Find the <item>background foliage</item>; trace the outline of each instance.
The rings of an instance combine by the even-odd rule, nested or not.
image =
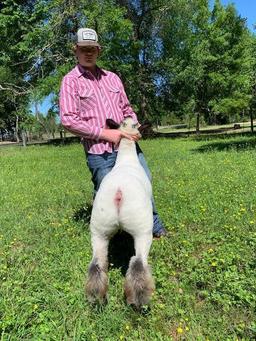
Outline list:
[[[20,122],[26,120],[31,102],[39,103],[48,95],[52,94],[53,110],[57,111],[59,86],[61,79],[75,64],[72,47],[77,29],[83,26],[91,27],[97,30],[103,48],[99,65],[118,73],[124,81],[131,103],[141,120],[149,119],[158,124],[173,124],[178,122],[199,128],[199,123],[216,124],[233,122],[255,116],[255,58],[256,42],[255,35],[248,30],[245,19],[241,18],[233,5],[224,6],[217,0],[210,7],[209,0],[172,0],[100,0],[96,1],[84,0],[37,0],[15,1],[5,0],[0,3],[0,30],[3,37],[0,52],[0,125],[1,133],[15,130],[18,139]],[[36,112],[37,121],[43,126],[38,112]]]

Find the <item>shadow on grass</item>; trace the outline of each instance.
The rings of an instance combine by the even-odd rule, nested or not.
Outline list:
[[[129,265],[129,261],[132,256],[135,255],[134,244],[133,237],[129,234],[123,231],[118,231],[111,239],[109,245],[109,263],[112,268],[120,268],[123,275],[125,275]],[[92,203],[87,203],[81,207],[76,210],[73,216],[74,221],[78,222],[82,222],[85,224],[89,224],[90,222],[92,207]]]
[[[231,140],[226,138],[225,141],[210,143],[193,150],[195,152],[203,153],[207,152],[216,151],[224,151],[233,150],[240,151],[251,150],[256,148],[256,139],[244,139],[232,141]]]
[[[47,145],[59,146],[68,145],[74,143],[80,143],[81,139],[79,136],[68,136],[70,137],[65,137],[65,139],[56,139],[47,141]]]
[[[80,143],[81,139],[80,137],[76,136],[71,136],[63,139],[59,138],[54,138],[56,139],[49,140],[44,143],[41,144],[43,145],[47,145],[58,146],[69,145],[75,143]]]
[[[81,221],[85,223],[85,224],[89,224],[90,222],[91,215],[92,209],[92,203],[86,203],[85,205],[79,208],[74,212],[73,217],[74,221],[78,222]]]
[[[116,268],[120,268],[122,274],[124,277],[126,273],[129,265],[130,258],[134,255],[135,255],[134,242],[133,237],[129,234],[124,231],[118,231],[111,239],[109,245],[109,263],[112,267]]]
[[[247,136],[256,136],[256,133],[251,133],[250,131],[240,132],[236,132],[232,129],[228,128],[224,128],[222,129],[209,130],[203,131],[203,130],[198,134],[197,135],[195,131],[189,132],[167,132],[169,133],[156,132],[152,135],[147,137],[150,138],[186,138],[190,137],[191,138],[199,141],[203,140],[218,139],[224,139],[232,137]]]
[[[219,134],[225,134],[225,136],[227,132],[233,130],[233,128],[220,128],[216,129],[213,129],[201,130],[199,134],[197,134],[195,130],[188,131],[182,132],[183,131],[171,132],[160,132],[158,131],[154,133],[153,137],[157,137],[174,138],[181,137],[198,136],[214,134],[216,135]]]
[[[234,138],[245,137],[251,138],[252,137],[256,137],[256,133],[246,132],[243,132],[239,133],[231,133],[225,134],[227,133],[221,134],[203,134],[195,135],[192,137],[191,138],[196,141],[200,141],[219,140],[226,140]]]
[[[47,140],[43,140],[37,141],[27,142],[27,147],[34,146],[34,145],[39,146],[47,146],[45,145],[60,147],[58,146],[63,146],[81,142],[81,138],[77,136],[72,136],[68,137],[64,138],[66,139],[56,138]],[[20,141],[19,143],[15,143],[15,145],[20,146],[22,146],[22,144]]]

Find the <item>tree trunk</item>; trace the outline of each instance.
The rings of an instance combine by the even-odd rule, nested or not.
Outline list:
[[[253,133],[254,132],[253,119],[253,114],[252,110],[250,110],[250,114],[251,128],[251,132]]]
[[[47,139],[50,140],[51,140],[51,134],[49,130],[48,129],[44,129],[46,130]]]
[[[20,142],[19,135],[18,136],[19,132],[19,117],[20,116],[16,115],[16,119],[15,134],[16,142],[20,143],[18,142]]]
[[[200,114],[198,111],[196,114],[196,134],[198,135],[200,132]]]
[[[23,129],[22,131],[22,139],[23,147],[26,147],[27,145],[27,136],[25,131]]]
[[[27,141],[30,142],[31,142],[31,135],[29,130],[26,131]]]
[[[143,119],[145,120],[147,116],[146,109],[146,104],[147,106],[146,102],[146,98],[145,94],[142,94],[141,107],[141,113],[142,119]]]
[[[40,121],[39,115],[38,104],[36,100],[35,105],[35,115],[37,120]]]

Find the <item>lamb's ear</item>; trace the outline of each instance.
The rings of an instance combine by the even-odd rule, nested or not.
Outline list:
[[[142,136],[143,134],[146,130],[147,130],[152,127],[151,123],[147,122],[147,123],[142,124],[138,129],[141,134]]]
[[[112,129],[117,129],[121,126],[113,120],[111,119],[106,119],[106,123],[109,128]]]

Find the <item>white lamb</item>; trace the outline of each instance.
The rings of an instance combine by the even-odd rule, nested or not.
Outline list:
[[[135,142],[123,137],[120,142],[119,149],[115,166],[104,178],[97,193],[94,201],[90,224],[91,236],[93,252],[93,258],[88,271],[88,277],[86,290],[89,301],[93,302],[97,300],[101,302],[105,300],[108,287],[107,269],[108,265],[108,246],[110,238],[120,229],[124,230],[133,236],[136,254],[131,258],[126,276],[124,287],[127,303],[133,305],[139,309],[144,305],[148,303],[151,295],[154,289],[154,283],[147,260],[152,240],[153,219],[151,198],[152,194],[152,189],[150,181],[139,161],[136,151]],[[138,133],[138,125],[129,117],[124,120],[119,129],[129,133]]]

